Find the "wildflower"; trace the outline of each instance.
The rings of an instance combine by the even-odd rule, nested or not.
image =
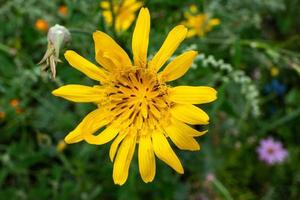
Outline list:
[[[210,172],[206,174],[205,178],[203,183],[205,188],[207,189],[205,190],[210,190],[212,189],[212,185],[216,179],[216,177],[214,173]]]
[[[20,102],[18,99],[13,99],[10,101],[10,105],[15,108],[19,106]]]
[[[36,137],[38,145],[43,146],[51,146],[52,142],[51,138],[46,134],[42,133],[38,132],[40,133],[37,133]]]
[[[114,28],[117,33],[122,32],[126,30],[130,27],[134,20],[136,16],[135,13],[142,7],[143,3],[136,0],[126,0],[118,1],[118,4],[115,0],[112,6],[110,3],[110,1],[106,0],[102,1],[101,0],[100,6],[103,10],[102,14],[106,23],[111,27],[114,23]],[[114,18],[115,21],[113,21],[113,16]],[[113,9],[113,13],[111,12]]]
[[[279,69],[276,67],[271,67],[270,72],[271,76],[274,77],[278,76],[279,73]]]
[[[67,144],[62,140],[60,140],[57,145],[56,148],[57,151],[60,152],[61,152],[66,148]]]
[[[188,12],[185,12],[185,16],[186,20],[183,23],[183,25],[187,26],[188,29],[189,27],[189,33],[188,31],[187,37],[200,36],[204,36],[207,32],[211,31],[213,27],[218,25],[220,24],[220,20],[218,18],[214,18],[210,19],[210,18],[207,14],[203,14],[199,13],[197,7],[194,5],[190,6],[190,7]]]
[[[4,120],[6,116],[6,113],[4,111],[0,111],[0,120]]]
[[[259,156],[259,159],[269,165],[273,165],[275,164],[282,163],[288,155],[288,154],[287,150],[282,147],[282,143],[279,141],[277,141],[270,137],[271,138],[264,139],[260,141],[260,145],[257,149],[257,152]]]
[[[42,70],[44,71],[50,68],[52,76],[52,78],[55,78],[56,74],[56,66],[57,62],[60,62],[59,55],[59,51],[62,45],[67,42],[71,39],[71,35],[69,31],[63,26],[56,24],[56,25],[50,28],[48,32],[48,46],[47,50],[42,59],[38,64],[42,64]]]
[[[61,16],[66,16],[68,13],[68,7],[64,5],[60,5],[62,6],[59,6],[58,10],[59,14],[63,15]]]
[[[47,31],[49,27],[48,23],[44,20],[42,19],[38,19],[35,23],[35,28],[40,31],[45,32]]]
[[[10,105],[14,108],[15,108],[16,113],[20,113],[24,111],[20,108],[20,101],[17,99],[13,99],[10,101]]]
[[[283,96],[285,93],[287,89],[285,84],[283,84],[276,79],[273,79],[270,83],[266,84],[264,89],[266,93],[274,93],[280,96]]]
[[[193,4],[189,6],[189,12],[193,14],[194,14],[198,13],[198,9],[196,5]]]
[[[215,175],[212,173],[208,173],[206,176],[205,180],[208,182],[212,182],[215,178]]]
[[[155,155],[179,173],[182,174],[184,171],[180,161],[170,146],[167,138],[171,139],[179,149],[192,151],[199,150],[200,146],[194,138],[203,135],[206,131],[199,132],[188,125],[203,124],[208,124],[209,116],[201,109],[193,105],[213,102],[216,98],[216,92],[212,87],[198,86],[180,86],[171,88],[167,83],[183,76],[197,55],[196,51],[188,51],[178,56],[172,61],[160,72],[159,71],[184,39],[188,30],[182,25],[177,26],[171,30],[160,49],[148,63],[147,58],[150,27],[150,14],[147,8],[141,8],[133,34],[132,42],[133,64],[125,51],[108,35],[100,31],[93,32],[93,37],[95,44],[95,54],[96,60],[103,68],[98,67],[75,52],[70,50],[65,53],[65,57],[71,66],[82,72],[90,78],[100,82],[100,84],[92,87],[79,85],[69,85],[63,86],[53,91],[53,95],[62,97],[68,100],[76,102],[94,102],[99,107],[86,116],[76,128],[65,137],[65,142],[69,144],[79,142],[84,140],[91,144],[99,145],[107,143],[114,139],[111,145],[109,155],[112,162],[114,162],[113,173],[114,182],[120,185],[124,184],[128,176],[129,167],[137,144],[138,144],[138,158],[140,174],[144,182],[151,182],[154,178],[156,169],[155,160]],[[96,135],[93,133],[104,127],[103,131]]]

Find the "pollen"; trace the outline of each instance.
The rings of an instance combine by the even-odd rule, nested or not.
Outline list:
[[[107,96],[109,100],[107,104],[114,120],[118,120],[122,124],[124,129],[129,128],[134,128],[137,132],[138,136],[143,133],[150,132],[160,127],[161,120],[165,123],[168,111],[171,105],[167,99],[167,86],[159,81],[156,74],[147,69],[136,69],[138,70],[133,70],[120,74],[107,88]],[[149,130],[147,131],[141,131],[143,130]]]

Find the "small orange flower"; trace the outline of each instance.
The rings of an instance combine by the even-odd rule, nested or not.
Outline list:
[[[42,19],[38,19],[35,23],[35,28],[40,31],[46,32],[47,31],[49,27],[48,23],[44,20]]]
[[[15,108],[19,106],[20,103],[18,99],[13,99],[10,101],[10,105]]]
[[[0,111],[0,120],[1,120],[5,119],[6,113],[4,111]]]
[[[16,113],[18,113],[19,114],[23,112],[23,110],[19,107],[16,108]]]
[[[15,108],[16,113],[21,113],[24,111],[20,108],[19,104],[20,106],[20,101],[17,99],[13,99],[10,101],[10,105]]]
[[[59,14],[64,15],[62,16],[66,16],[68,13],[68,7],[64,5],[61,5],[58,9]]]

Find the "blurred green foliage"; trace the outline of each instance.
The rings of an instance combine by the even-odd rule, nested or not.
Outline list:
[[[52,81],[47,73],[41,71],[37,64],[42,57],[47,45],[46,33],[35,28],[35,21],[42,18],[51,26],[58,24],[64,25],[71,31],[72,40],[66,48],[75,50],[93,62],[94,50],[91,33],[98,29],[112,34],[112,30],[104,24],[99,5],[100,1],[90,0],[41,1],[37,0],[0,0],[0,193],[0,199],[143,199],[237,199],[248,200],[261,199],[268,200],[300,198],[300,127],[300,52],[300,2],[296,0],[256,0],[252,1],[230,0],[215,0],[211,1],[199,0],[148,0],[145,4],[151,11],[152,24],[149,53],[153,55],[159,48],[168,31],[184,19],[184,13],[193,3],[202,11],[220,19],[221,23],[204,37],[186,39],[176,54],[189,48],[195,48],[201,53],[193,67],[177,84],[202,85],[214,86],[218,91],[218,101],[203,108],[210,113],[209,133],[198,139],[203,148],[198,152],[178,152],[185,169],[185,174],[180,176],[159,161],[155,181],[149,184],[144,184],[139,176],[136,157],[134,158],[127,183],[121,187],[114,185],[112,179],[112,165],[108,157],[109,145],[93,146],[83,143],[68,146],[62,151],[57,151],[57,145],[69,131],[73,129],[86,114],[93,109],[93,105],[71,103],[51,96],[51,91],[61,85],[71,83],[91,85],[92,81],[68,65],[61,54],[62,63],[57,64],[58,78]],[[269,136],[280,139],[290,155],[284,163],[274,166],[268,166],[258,160],[256,150],[259,140]],[[118,35],[116,39],[125,49],[130,50],[132,26],[128,31]],[[278,88],[268,92],[266,89],[276,79],[285,88],[284,92],[277,92]],[[63,4],[69,9],[66,15],[59,14],[58,9]],[[257,104],[260,114],[253,112],[253,101]],[[279,69],[279,74],[272,77],[270,70]],[[13,106],[11,100],[19,100],[19,105]],[[232,71],[224,71],[224,65],[230,66]]]

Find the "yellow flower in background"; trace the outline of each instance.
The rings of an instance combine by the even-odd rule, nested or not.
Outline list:
[[[191,14],[195,14],[198,13],[198,9],[196,5],[190,5],[189,7],[189,11]],[[186,14],[186,13],[185,12],[185,14]]]
[[[276,67],[271,67],[270,72],[271,76],[275,77],[278,76],[279,72],[279,69]]]
[[[199,13],[197,8],[195,5],[191,5],[188,12],[185,12],[185,17],[186,19],[182,24],[186,26],[189,30],[187,36],[187,37],[200,36],[204,36],[207,32],[211,31],[213,27],[218,25],[220,24],[220,20],[218,18],[214,18],[210,19],[208,15]]]
[[[118,1],[114,0],[113,2],[114,2],[112,6],[115,18],[115,28],[116,32],[121,32],[127,30],[130,26],[134,20],[136,16],[135,14],[137,10],[138,10],[142,7],[143,3],[139,1],[133,0],[122,0]],[[104,17],[105,22],[111,27],[113,23],[113,19],[112,15],[110,2],[107,0],[105,0],[100,3],[100,6],[103,10],[102,14]]]
[[[79,142],[83,140],[91,144],[100,145],[112,141],[109,154],[111,160],[114,164],[113,169],[113,179],[116,184],[123,185],[128,178],[129,167],[138,143],[138,155],[139,171],[144,182],[151,182],[154,178],[156,170],[155,155],[180,174],[184,172],[180,161],[170,146],[168,138],[180,149],[195,151],[201,149],[195,138],[204,134],[206,131],[199,132],[188,125],[209,124],[209,116],[201,109],[193,105],[213,102],[216,98],[216,92],[213,88],[204,86],[184,86],[170,87],[167,83],[183,76],[189,68],[197,54],[194,50],[183,53],[167,64],[165,68],[160,71],[187,35],[187,29],[182,25],[174,27],[170,32],[159,50],[151,60],[147,61],[150,26],[150,14],[147,8],[141,8],[133,34],[132,41],[133,63],[127,53],[108,35],[100,31],[93,32],[93,37],[95,44],[95,54],[96,60],[103,68],[96,66],[75,52],[70,50],[64,54],[69,64],[92,79],[99,81],[101,85],[89,86],[77,85],[73,84],[60,87],[52,92],[52,94],[75,102],[89,102],[97,104],[97,109],[89,113],[74,130],[65,137],[65,142],[69,144]],[[102,128],[101,133],[94,134]]]

